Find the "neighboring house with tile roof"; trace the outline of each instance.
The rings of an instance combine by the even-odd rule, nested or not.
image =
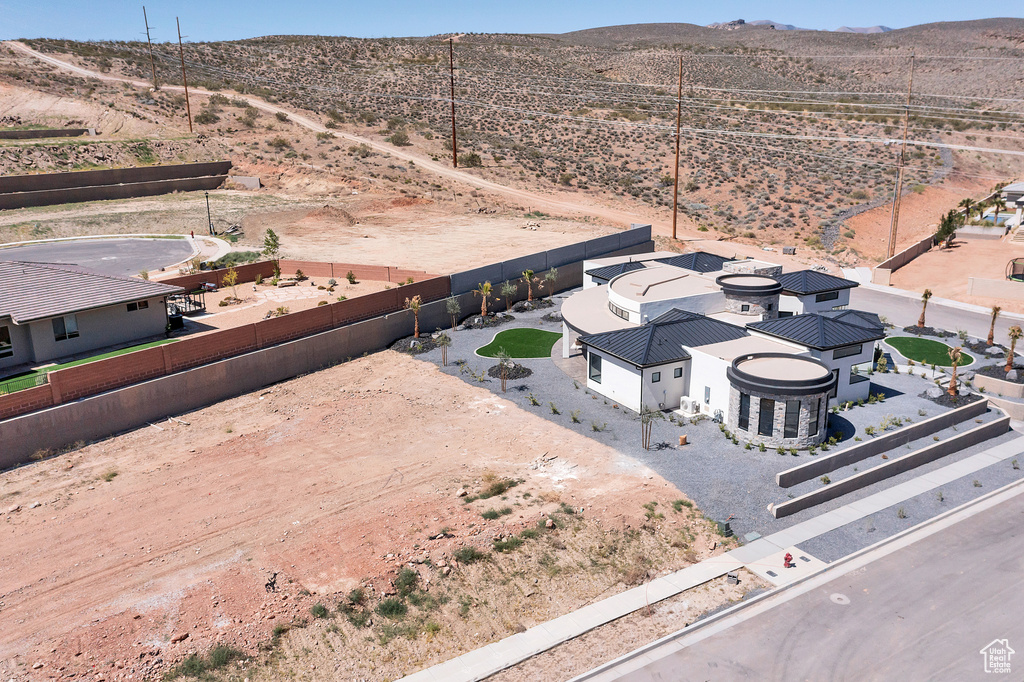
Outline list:
[[[13,261],[0,261],[0,368],[45,362],[68,356],[163,334],[167,325],[166,298],[183,292],[182,288],[136,278],[111,275],[72,265]]]

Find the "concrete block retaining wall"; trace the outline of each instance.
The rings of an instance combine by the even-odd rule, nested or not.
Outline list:
[[[1009,430],[1010,417],[1003,417],[995,421],[980,425],[970,430],[874,467],[773,507],[771,512],[775,518],[782,518],[887,479],[1003,434]]]
[[[1024,385],[987,376],[980,373],[975,373],[974,378],[974,382],[978,388],[983,389],[987,393],[995,394],[999,397],[1003,396],[1016,399],[1024,398]]]
[[[413,333],[414,315],[401,307],[405,297],[420,293],[426,302],[420,312],[421,334],[451,327],[444,299],[450,292],[450,278],[442,277],[215,333],[50,373],[50,384],[0,397],[0,469],[22,463],[38,450],[55,449],[75,441],[100,439],[172,414],[179,414],[383,348]],[[583,263],[559,265],[556,292],[582,286]],[[471,290],[457,294],[464,319],[479,310],[480,300]],[[654,250],[649,238],[603,255],[630,255]],[[513,302],[526,299],[526,286],[519,281]],[[490,300],[488,310],[504,310],[509,302]],[[61,402],[74,395],[75,402]]]
[[[779,487],[787,488],[818,477],[876,455],[884,453],[918,439],[935,433],[950,426],[976,417],[984,413],[988,408],[988,400],[980,400],[886,434],[874,437],[829,456],[821,456],[810,462],[776,474],[776,480]]]

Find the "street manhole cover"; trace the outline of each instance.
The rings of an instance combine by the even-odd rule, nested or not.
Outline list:
[[[850,599],[846,595],[839,593],[834,593],[830,596],[830,600],[835,603],[841,605],[850,605]]]

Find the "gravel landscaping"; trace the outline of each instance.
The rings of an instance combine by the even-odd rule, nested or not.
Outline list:
[[[781,519],[774,519],[766,508],[824,485],[816,479],[786,490],[775,484],[776,473],[839,450],[871,437],[866,428],[882,433],[885,424],[917,422],[947,410],[928,397],[928,390],[936,388],[930,368],[921,367],[871,375],[871,394],[886,396],[881,402],[852,407],[829,415],[829,433],[842,435],[841,443],[813,456],[808,451],[780,454],[774,449],[745,449],[743,441],[735,446],[709,418],[693,422],[674,415],[654,423],[650,451],[642,448],[639,416],[586,389],[583,363],[576,357],[576,378],[567,375],[552,358],[521,359],[520,365],[533,371],[527,378],[508,380],[508,391],[502,395],[499,381],[487,376],[494,360],[478,357],[473,351],[491,340],[493,330],[465,329],[453,332],[449,358],[464,358],[440,369],[473,384],[479,384],[528,411],[618,450],[623,455],[622,468],[649,467],[685,492],[712,521],[728,521],[741,541],[747,533],[767,535],[920,475],[1019,436],[1013,431],[860,491]],[[873,530],[857,525],[828,534],[804,549],[829,561],[880,540],[888,531],[897,532],[936,513],[935,501],[925,495],[902,504],[907,519],[875,519]],[[947,486],[945,509],[1021,476],[1008,462],[990,467],[977,475],[982,487],[971,484]],[[560,332],[560,322],[539,310],[518,314],[514,326]],[[828,475],[832,482],[885,461],[879,455]],[[931,435],[889,454],[891,459],[936,441]],[[979,425],[972,420],[935,434],[940,439]],[[440,365],[440,350],[433,350],[418,357]],[[983,423],[1003,416],[992,408],[979,419]],[[561,342],[551,350],[560,364]],[[944,388],[949,375],[935,372]],[[679,446],[679,436],[686,435],[689,445]],[[555,296],[556,304],[573,292]],[[542,451],[542,442],[533,446]]]

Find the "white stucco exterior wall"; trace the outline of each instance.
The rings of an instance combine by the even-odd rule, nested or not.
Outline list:
[[[811,294],[803,296],[799,296],[784,294],[779,297],[779,312],[788,312],[794,315],[830,311],[837,308],[841,309],[849,306],[850,300],[850,289],[843,289],[838,291],[838,295],[836,299],[819,302],[816,301],[818,294]]]
[[[689,369],[690,359],[642,369],[642,403],[652,409],[675,410],[679,408],[681,397],[687,394],[689,385],[690,373]],[[656,373],[660,373],[660,381],[654,383],[653,378]],[[676,379],[674,375],[678,368],[681,372],[681,376]]]
[[[587,388],[635,412],[640,412],[641,388],[642,377],[640,370],[629,364],[619,359],[588,347],[586,356],[587,364]],[[599,384],[590,378],[590,353],[601,358],[601,380]]]
[[[729,402],[729,383],[726,373],[729,362],[696,349],[685,349],[691,354],[689,388],[688,396],[699,403],[701,413],[713,416],[716,410],[721,410],[724,418],[728,416]]]

